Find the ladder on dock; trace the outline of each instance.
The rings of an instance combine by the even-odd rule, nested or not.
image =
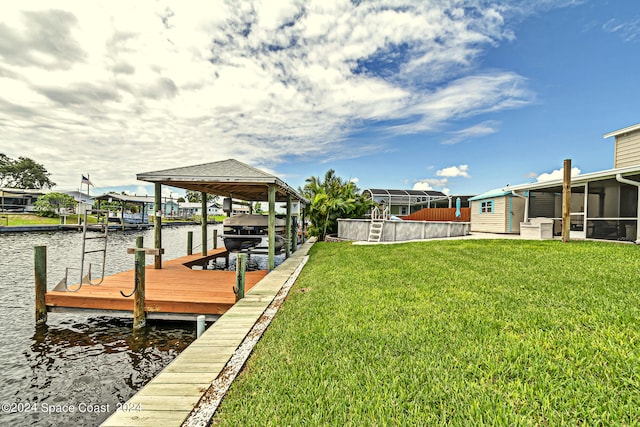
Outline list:
[[[84,283],[95,286],[100,285],[104,279],[105,273],[106,260],[108,236],[108,210],[94,210],[93,212],[97,213],[99,219],[102,215],[103,221],[96,224],[100,230],[98,235],[87,236],[88,226],[87,216],[89,211],[84,211],[84,216],[82,242],[82,249],[80,267],[66,267],[65,272],[65,276],[53,290],[64,290],[70,292],[78,292]],[[95,253],[101,255],[102,263],[88,263],[88,268],[86,276],[85,274],[86,255]],[[69,270],[75,270],[79,271],[79,281],[76,288],[72,288],[69,284]],[[101,267],[100,277],[95,280],[92,277],[92,265],[97,265]],[[96,241],[99,243],[90,248],[87,248],[87,241]]]
[[[381,241],[384,227],[384,221],[390,217],[389,212],[389,208],[385,207],[382,211],[377,205],[372,211],[371,218],[371,223],[369,229],[368,242],[378,243]]]

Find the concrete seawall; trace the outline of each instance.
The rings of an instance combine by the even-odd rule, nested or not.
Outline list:
[[[424,221],[395,221],[385,220],[382,235],[381,242],[388,242],[418,240],[434,238],[452,237],[463,236],[470,233],[470,222],[446,222]],[[366,241],[368,238],[371,221],[366,219],[338,219],[338,238],[357,241]]]

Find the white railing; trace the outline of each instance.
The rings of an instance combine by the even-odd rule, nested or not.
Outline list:
[[[389,207],[387,206],[386,205],[382,211],[377,205],[372,211],[371,216],[371,221],[389,220],[390,218],[390,214]]]

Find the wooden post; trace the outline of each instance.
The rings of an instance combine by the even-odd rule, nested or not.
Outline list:
[[[233,289],[236,297],[236,302],[243,298],[245,293],[245,279],[246,265],[247,255],[243,253],[238,253],[236,260],[236,285]]]
[[[154,248],[161,249],[162,245],[161,229],[162,225],[161,189],[161,184],[156,182],[155,187],[155,208],[154,231],[154,238],[155,236]],[[160,252],[154,258],[154,269],[162,269],[162,256]]]
[[[273,184],[269,184],[268,191],[268,207],[269,211],[268,216],[268,271],[274,270],[275,266],[275,208],[276,186]]]
[[[202,256],[206,256],[208,251],[207,250],[207,192],[201,192],[202,202],[201,200],[202,216]]]
[[[46,324],[47,319],[47,310],[45,300],[45,296],[47,288],[47,267],[46,246],[36,246],[34,249],[34,262],[35,284],[35,315],[36,325]]]
[[[213,249],[217,249],[218,245],[218,231],[219,230],[215,229],[213,231]]]
[[[292,230],[291,223],[291,212],[292,208],[291,195],[287,193],[286,207],[286,211],[285,240],[285,258],[289,258],[291,254],[291,228]]]
[[[306,238],[305,233],[306,235],[306,206],[301,203],[300,209],[301,211],[301,221],[302,221],[300,226],[301,230],[301,243],[305,243]]]
[[[189,231],[188,233],[187,240],[187,255],[192,255],[193,251],[193,231]]]
[[[570,233],[571,193],[571,159],[565,159],[564,162],[563,191],[562,214],[562,242],[569,242],[570,238]]]
[[[141,250],[135,251],[135,287],[136,291],[134,294],[134,307],[133,330],[144,328],[146,324],[145,303],[145,252]],[[136,239],[136,248],[143,248],[143,237],[139,235]]]
[[[295,216],[293,219],[292,226],[292,232],[291,236],[292,242],[292,252],[295,252],[297,249],[297,238],[298,220],[299,216]]]

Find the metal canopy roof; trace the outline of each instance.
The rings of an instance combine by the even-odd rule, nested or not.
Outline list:
[[[96,200],[100,200],[105,201],[110,199],[128,203],[143,203],[152,204],[155,202],[155,198],[152,196],[136,196],[126,195],[114,193],[107,193],[93,198]]]
[[[223,161],[137,174],[137,180],[152,182],[193,191],[203,192],[250,201],[268,201],[268,186],[273,183],[276,187],[276,201],[280,202],[287,201],[287,194],[304,203],[308,203],[302,196],[284,182],[275,176],[233,159]]]
[[[365,189],[369,192],[374,196],[382,197],[397,196],[425,196],[433,198],[438,197],[447,197],[444,193],[438,191],[422,190],[405,190],[383,189]]]

